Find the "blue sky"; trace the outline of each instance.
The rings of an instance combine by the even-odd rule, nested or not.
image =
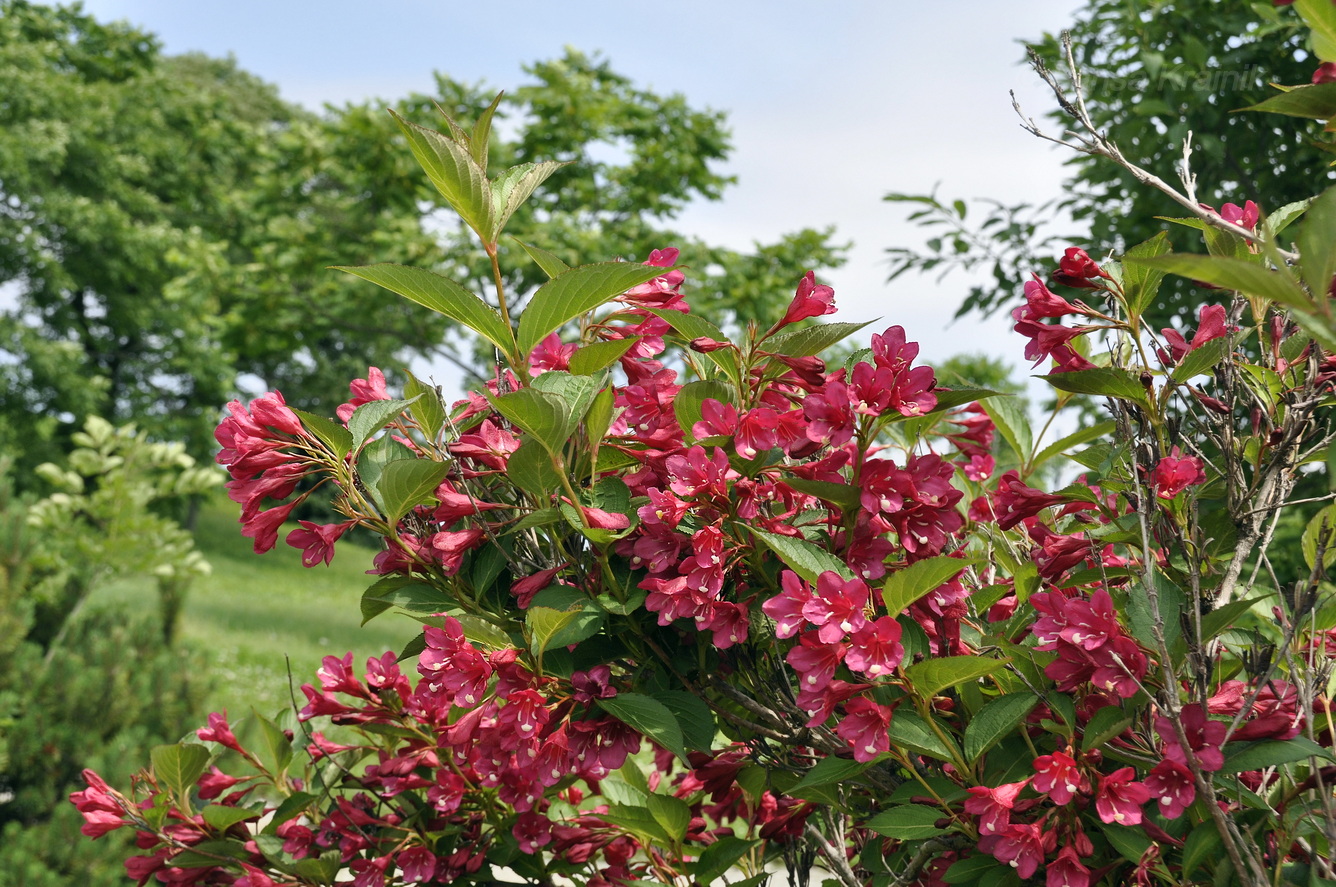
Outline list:
[[[942,196],[1042,201],[1060,194],[1063,155],[1019,130],[1008,93],[1013,88],[1032,117],[1046,112],[1053,103],[1024,66],[1021,40],[1064,28],[1079,5],[1075,0],[1032,0],[1010,3],[958,0],[952,3],[856,2],[682,2],[663,4],[569,0],[565,3],[384,0],[378,3],[233,0],[226,3],[184,3],[179,0],[85,0],[85,8],[100,19],[126,19],[160,36],[167,51],[235,55],[242,67],[278,85],[285,98],[313,107],[376,98],[389,100],[431,87],[433,70],[500,89],[522,82],[522,64],[558,56],[566,45],[607,56],[616,70],[660,92],[682,92],[692,104],[728,112],[735,150],[726,170],[740,179],[720,203],[691,206],[677,224],[686,231],[741,249],[798,228],[836,225],[840,236],[856,243],[849,265],[829,274],[843,321],[882,319],[867,334],[898,322],[931,361],[962,351],[982,351],[1018,361],[1022,344],[1003,319],[948,323],[968,285],[964,279],[905,278],[887,287],[884,247],[922,242],[922,234],[903,222],[903,211],[880,199],[887,191],[927,191],[940,181]]]

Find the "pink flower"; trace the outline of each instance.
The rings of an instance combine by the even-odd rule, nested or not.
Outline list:
[[[1117,823],[1123,825],[1136,825],[1142,822],[1142,806],[1151,798],[1151,792],[1145,785],[1135,782],[1135,770],[1131,767],[1125,767],[1107,775],[1101,775],[1096,793],[1095,806],[1098,814],[1104,823]]]
[[[1079,855],[1073,846],[1065,846],[1059,852],[1056,859],[1046,866],[1046,887],[1089,887],[1091,876],[1090,870],[1081,864]]]
[[[434,876],[437,860],[434,854],[424,846],[414,846],[406,849],[398,854],[397,863],[401,870],[404,881],[411,883],[428,883]]]
[[[891,616],[883,616],[853,633],[850,639],[845,661],[849,668],[873,678],[892,673],[900,664],[905,654],[901,641],[902,630],[900,624]]]
[[[1227,318],[1224,307],[1219,305],[1206,305],[1201,308],[1199,315],[1199,326],[1189,344],[1179,332],[1170,328],[1161,329],[1162,334],[1170,346],[1172,362],[1177,363],[1188,353],[1200,347],[1207,342],[1226,336],[1230,331],[1226,322]]]
[[[290,503],[259,512],[249,518],[243,520],[242,536],[254,539],[253,549],[256,554],[261,554],[272,549],[277,542],[278,531],[296,506],[303,500],[299,499]]]
[[[1336,62],[1324,62],[1317,67],[1312,76],[1312,83],[1315,84],[1332,82],[1336,82]]]
[[[1039,823],[1009,824],[1001,833],[982,837],[979,842],[979,847],[982,851],[990,853],[999,861],[1012,866],[1022,879],[1027,879],[1033,875],[1042,863],[1045,855],[1045,837]]]
[[[836,728],[836,733],[850,745],[855,760],[861,762],[871,761],[889,749],[889,727],[892,710],[860,695],[846,703],[846,714]]]
[[[838,642],[851,632],[860,631],[866,622],[864,612],[869,596],[869,588],[857,578],[845,582],[837,572],[826,571],[819,576],[815,595],[804,604],[803,615],[810,624],[819,627],[817,634],[822,643],[830,644]]]
[[[1033,274],[1033,279],[1023,284],[1029,318],[1057,318],[1068,314],[1079,313],[1078,307],[1065,299],[1051,292],[1037,274]]]
[[[1162,760],[1150,773],[1143,784],[1157,800],[1161,813],[1168,819],[1176,819],[1191,805],[1195,798],[1195,788],[1191,772],[1184,765],[1168,760]]]
[[[1218,771],[1223,765],[1224,757],[1220,747],[1225,738],[1228,728],[1225,723],[1209,719],[1199,703],[1182,707],[1178,721],[1201,769],[1208,772]],[[1164,754],[1166,759],[1182,765],[1187,766],[1187,755],[1179,742],[1173,721],[1161,715],[1155,718],[1154,726],[1164,743]]]
[[[1036,774],[1033,778],[1033,786],[1036,791],[1047,794],[1054,803],[1061,806],[1070,802],[1081,787],[1084,780],[1073,757],[1061,751],[1056,751],[1052,754],[1041,756],[1032,761]]]
[[[1252,200],[1247,200],[1243,207],[1230,203],[1224,203],[1218,214],[1227,221],[1245,228],[1255,230],[1260,217],[1259,207]]]
[[[352,381],[349,386],[352,398],[349,402],[341,405],[336,410],[336,414],[346,424],[358,406],[374,401],[391,399],[387,389],[385,378],[381,370],[375,367],[369,367],[366,380],[358,379]]]
[[[331,525],[318,525],[310,521],[300,520],[299,529],[291,531],[285,540],[289,546],[303,550],[302,562],[305,567],[312,567],[321,562],[327,565],[333,560],[335,542],[353,525],[352,521]]]
[[[1029,780],[1024,780],[1019,782],[1004,784],[993,788],[978,786],[968,788],[970,796],[964,803],[964,811],[978,817],[979,834],[983,836],[998,834],[1010,824],[1009,818],[1016,799]]]
[[[227,721],[226,712],[220,713],[215,712],[208,715],[208,726],[197,729],[196,734],[201,741],[214,742],[239,753],[244,753]]]
[[[1058,283],[1076,288],[1094,289],[1099,287],[1092,280],[1109,277],[1083,249],[1075,247],[1068,247],[1059,261],[1059,268],[1052,274],[1052,278]]]
[[[85,821],[80,830],[85,835],[91,838],[97,838],[125,825],[122,808],[115,795],[104,781],[92,770],[85,769],[82,775],[89,787],[82,791],[71,793],[69,800],[83,816]]]
[[[805,606],[812,598],[812,592],[810,586],[790,570],[785,570],[781,575],[781,593],[763,603],[761,608],[764,613],[776,622],[776,637],[783,639],[793,637],[805,626],[806,620],[803,614]]]
[[[806,632],[799,638],[799,644],[790,649],[786,655],[786,660],[800,676],[800,690],[804,692],[820,687],[830,681],[843,658],[846,649],[843,643],[826,643],[821,641],[815,632]]]
[[[814,271],[808,271],[800,281],[794,297],[781,320],[774,328],[776,330],[790,324],[804,319],[831,314],[836,311],[833,289],[829,286],[816,284]]]
[[[1169,455],[1162,458],[1153,470],[1152,483],[1157,497],[1166,500],[1172,500],[1189,486],[1200,485],[1206,481],[1202,459],[1192,456],[1182,457],[1179,448],[1175,445]]]

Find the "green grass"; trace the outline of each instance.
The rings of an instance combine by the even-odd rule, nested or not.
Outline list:
[[[301,552],[282,543],[290,527],[281,530],[276,548],[262,556],[253,553],[251,540],[241,537],[236,505],[220,497],[201,508],[195,532],[197,546],[213,567],[210,575],[196,579],[189,592],[178,628],[178,644],[205,653],[210,663],[213,687],[207,699],[207,711],[227,710],[234,719],[249,714],[252,707],[269,717],[291,704],[287,666],[290,662],[293,692],[302,705],[301,683],[315,683],[314,673],[325,655],[342,656],[351,649],[357,669],[364,668],[366,657],[400,649],[421,627],[401,616],[385,615],[362,628],[359,604],[362,593],[374,579],[364,572],[371,567],[374,550],[341,540],[332,564],[308,569],[301,565]],[[141,598],[145,605],[156,606],[156,593],[150,584],[141,582],[110,585],[103,594]]]

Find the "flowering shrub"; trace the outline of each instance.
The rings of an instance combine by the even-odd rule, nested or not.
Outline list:
[[[1306,465],[1326,458],[1336,357],[1329,296],[1336,273],[1336,190],[1270,215],[1250,236],[1205,226],[1209,257],[1170,253],[1165,235],[1104,263],[1073,247],[1049,276],[1028,282],[1015,324],[1063,404],[1075,394],[1102,398],[1109,418],[1045,445],[1013,402],[988,391],[943,389],[901,327],[891,326],[838,367],[818,355],[861,327],[847,323],[793,326],[834,311],[833,292],[807,275],[780,321],[729,336],[689,308],[675,249],[658,250],[645,262],[566,266],[536,247],[523,248],[551,277],[512,319],[512,298],[498,288],[495,307],[430,271],[385,265],[345,269],[448,316],[494,344],[502,361],[487,388],[452,406],[411,375],[399,399],[373,367],[334,421],[289,409],[278,392],[230,408],[217,433],[246,535],[265,552],[301,498],[328,485],[343,523],[301,523],[285,537],[311,565],[330,561],[347,529],[362,525],[385,539],[361,608],[366,619],[399,610],[423,626],[404,650],[367,661],[327,656],[291,729],[260,717],[258,748],[242,745],[224,714],[213,714],[195,741],[157,749],[152,765],[125,794],[88,773],[89,789],[73,796],[92,836],[131,826],[145,852],[126,863],[132,877],[172,884],[484,883],[506,875],[542,885],[559,876],[587,884],[759,882],[781,861],[801,881],[814,865],[839,884],[1013,884],[1042,874],[1047,884],[1329,881],[1336,822],[1330,688],[1336,612],[1326,577],[1336,513],[1314,517],[1301,552],[1310,574],[1295,586],[1273,579],[1268,543]],[[503,222],[554,167],[529,164],[486,178],[487,113],[471,134],[450,120],[446,135],[403,124],[420,163],[499,266]],[[1140,318],[1167,271],[1222,287],[1194,333],[1147,330]],[[1278,234],[1303,214],[1298,252],[1282,254]],[[1077,481],[1050,493],[1033,486],[1052,468]]]

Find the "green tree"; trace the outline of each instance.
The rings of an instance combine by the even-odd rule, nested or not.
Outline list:
[[[1312,182],[1325,177],[1331,145],[1322,141],[1320,123],[1300,123],[1272,114],[1239,111],[1274,94],[1269,84],[1307,84],[1318,62],[1306,48],[1306,34],[1291,9],[1241,0],[1087,0],[1069,29],[1092,121],[1115,141],[1131,162],[1175,184],[1184,141],[1193,132],[1191,166],[1198,179],[1197,199],[1212,206],[1253,200],[1268,212],[1304,197]],[[1017,301],[1020,286],[1030,273],[1053,266],[1053,254],[1066,245],[1082,245],[1093,255],[1119,252],[1163,230],[1162,216],[1181,217],[1186,213],[1169,198],[1137,184],[1129,171],[1095,157],[1075,156],[1064,189],[1067,196],[1056,206],[1008,206],[986,201],[971,215],[962,201],[938,201],[934,195],[889,195],[887,200],[913,201],[918,222],[936,229],[925,250],[892,248],[893,273],[984,269],[990,278],[972,288],[959,312],[990,314]],[[1166,327],[1175,317],[1192,327],[1190,282],[1172,281],[1148,315],[1153,324]],[[1066,84],[1059,36],[1053,31],[1034,43],[1039,58]],[[1088,234],[1059,236],[1051,220],[1069,214]],[[1048,130],[1059,134],[1069,122],[1060,108],[1050,112]]]
[[[0,276],[14,303],[0,315],[0,446],[37,461],[46,441],[63,441],[90,413],[136,423],[159,439],[184,440],[196,456],[208,452],[216,409],[251,375],[262,386],[302,392],[301,406],[329,415],[369,364],[393,367],[417,355],[448,357],[479,373],[483,357],[442,319],[325,269],[333,263],[393,262],[429,267],[461,280],[491,280],[483,255],[439,215],[440,198],[416,176],[385,105],[420,123],[440,126],[437,107],[453,112],[486,104],[487,90],[438,75],[433,94],[351,105],[316,115],[281,102],[274,88],[226,61],[195,55],[165,57],[154,37],[124,24],[102,24],[76,7],[44,7],[22,0],[0,0]],[[513,121],[491,148],[497,168],[540,155],[567,161],[551,192],[512,223],[514,236],[563,256],[643,259],[651,248],[677,245],[727,313],[753,317],[759,303],[783,301],[804,269],[838,265],[843,255],[826,232],[803,231],[744,255],[683,237],[669,227],[674,216],[692,200],[717,200],[731,179],[715,169],[731,148],[722,113],[693,109],[681,95],[662,96],[637,87],[602,60],[570,51],[560,59],[534,65],[502,109]],[[541,282],[541,273],[513,242],[505,243],[505,265],[511,291],[525,293]]]

